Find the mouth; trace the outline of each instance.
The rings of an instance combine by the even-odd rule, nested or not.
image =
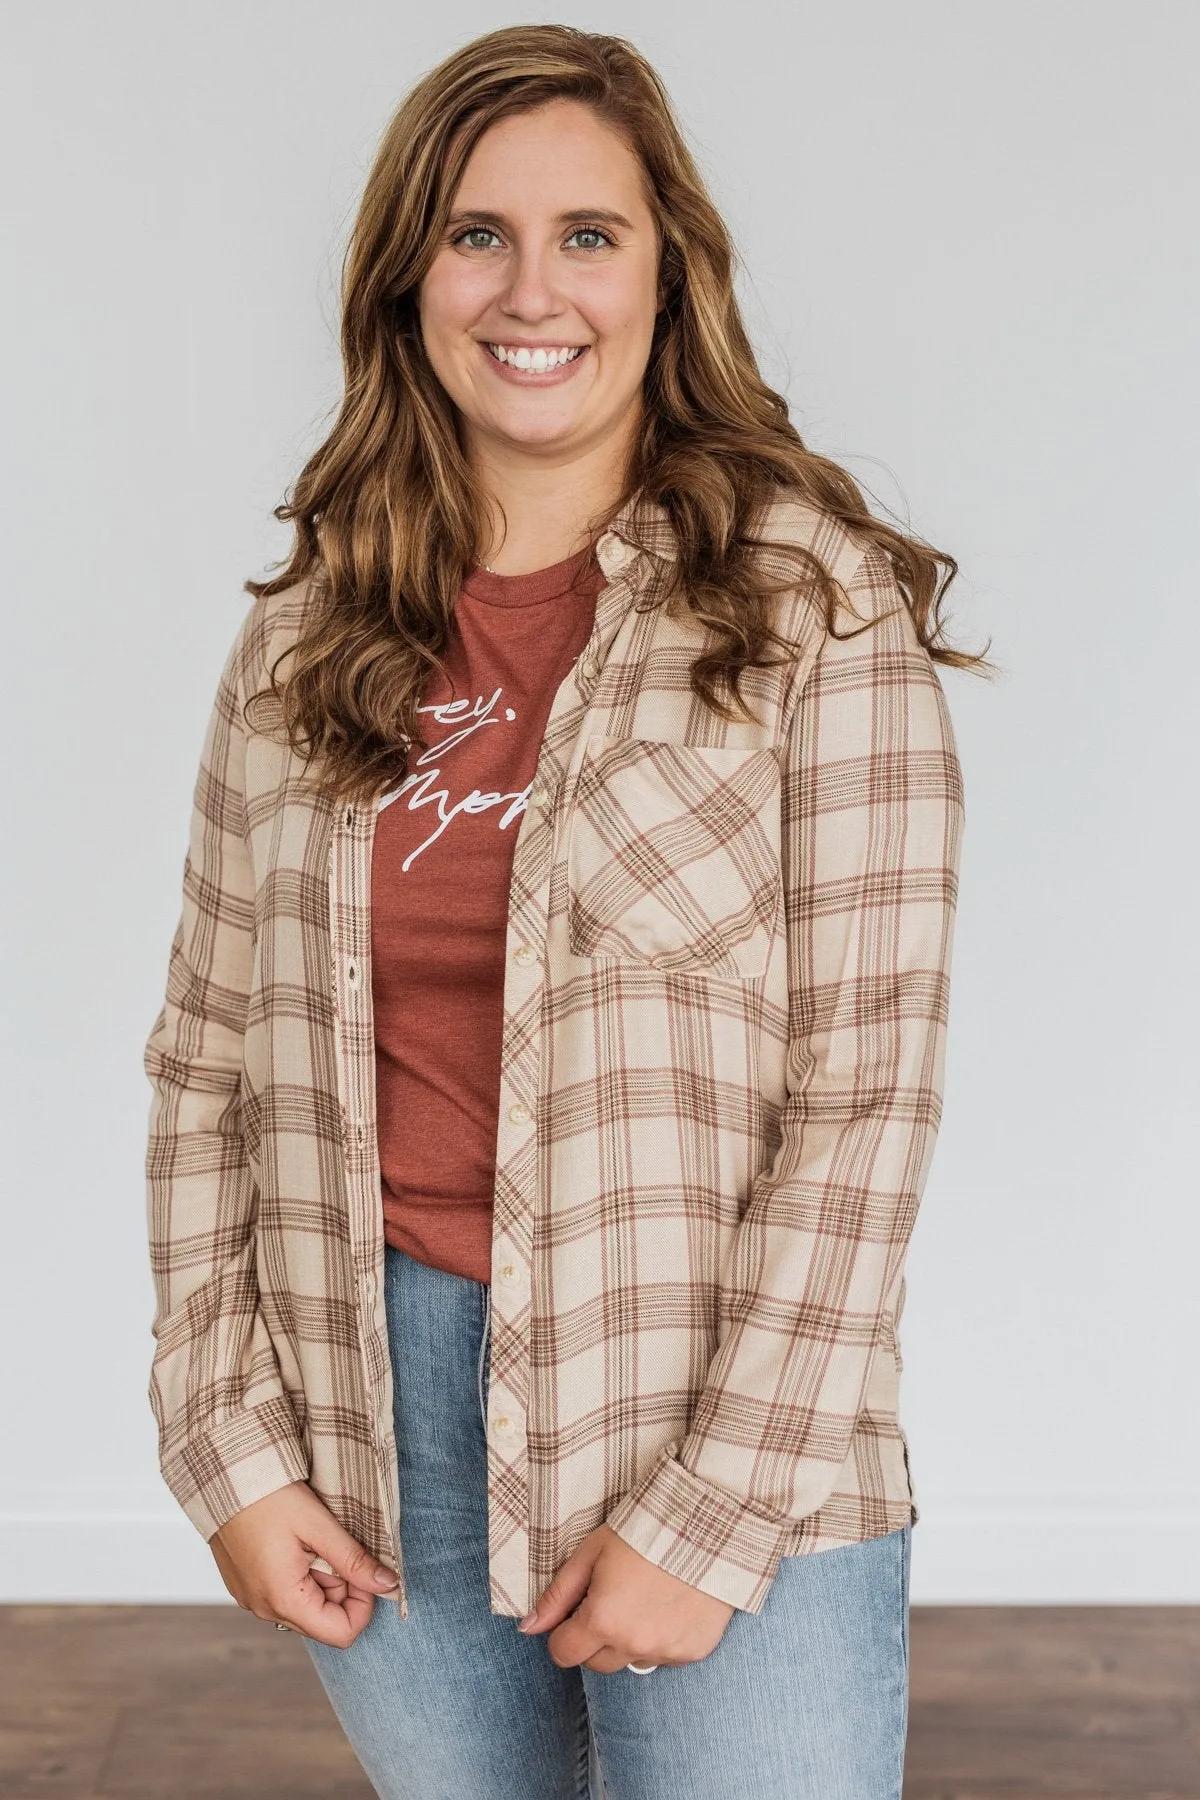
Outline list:
[[[481,347],[494,367],[506,377],[518,380],[523,384],[534,383],[539,385],[564,378],[584,357],[591,346],[562,344],[513,345],[483,340]]]

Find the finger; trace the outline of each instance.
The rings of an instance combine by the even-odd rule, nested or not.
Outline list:
[[[606,1674],[621,1672],[633,1658],[626,1658],[610,1648],[606,1648],[593,1656],[588,1658],[583,1666],[593,1671]]]
[[[289,1603],[292,1608],[302,1607],[306,1617],[321,1620],[325,1627],[340,1633],[344,1627],[336,1615],[340,1613],[348,1618],[352,1603],[357,1616],[365,1604],[367,1618],[379,1595],[336,1576],[338,1587],[328,1591],[320,1585],[320,1572],[308,1570],[295,1589]],[[357,1630],[344,1640],[348,1644]]]
[[[254,1609],[257,1616],[284,1623],[301,1633],[337,1647],[347,1647],[357,1632],[350,1625],[344,1609],[350,1593],[341,1577],[330,1577],[309,1568],[309,1556],[298,1540],[294,1540],[291,1554],[266,1577]],[[330,1592],[321,1583],[333,1581],[336,1585]]]
[[[596,1658],[614,1654],[612,1646],[602,1632],[590,1622],[586,1602],[552,1631],[546,1641],[548,1654],[556,1665],[565,1668],[581,1665],[594,1666]]]
[[[311,1578],[322,1590],[327,1600],[337,1604],[342,1604],[351,1590],[348,1583],[341,1576],[328,1574],[313,1567],[310,1571]]]
[[[581,1546],[562,1566],[536,1604],[533,1612],[520,1621],[520,1629],[525,1632],[540,1632],[557,1626],[578,1606],[587,1593],[597,1552],[586,1550]]]
[[[344,1604],[343,1610],[349,1623],[351,1634],[350,1641],[356,1638],[369,1621],[376,1603],[377,1596],[358,1594],[352,1592]]]
[[[328,1600],[316,1584],[312,1583],[310,1587],[273,1598],[269,1609],[271,1616],[304,1635],[337,1648],[348,1648],[369,1618],[376,1596],[348,1596],[342,1604]]]
[[[346,1609],[348,1601],[367,1602],[365,1617],[370,1616],[370,1604],[377,1597],[374,1593],[344,1580],[341,1576],[328,1574],[316,1567],[309,1570],[312,1581],[322,1590],[326,1602]]]
[[[305,1566],[298,1573],[299,1579],[289,1584],[291,1591],[284,1589],[284,1603],[280,1609],[282,1617],[289,1620],[294,1616],[300,1620],[306,1633],[338,1647],[347,1648],[369,1619],[379,1595],[358,1583]],[[366,1558],[366,1566],[370,1571],[377,1566],[372,1558]],[[324,1553],[328,1559],[330,1551],[327,1546]]]
[[[314,1581],[323,1588],[328,1598],[332,1598],[340,1604],[348,1594],[361,1598],[376,1598],[374,1591],[346,1581],[340,1576],[328,1574],[321,1570],[314,1568],[310,1572]],[[395,1597],[395,1589],[390,1597]]]
[[[398,1577],[395,1571],[377,1560],[322,1506],[306,1537],[307,1547],[316,1555],[323,1557],[334,1571],[351,1585],[369,1593],[387,1592],[398,1587]]]

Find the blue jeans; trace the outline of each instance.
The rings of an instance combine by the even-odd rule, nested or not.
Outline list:
[[[557,1667],[548,1656],[546,1634],[524,1637],[513,1618],[489,1611],[485,1432],[490,1286],[422,1263],[389,1247],[386,1253],[387,1312],[394,1374],[408,1618],[391,1601],[377,1601],[369,1625],[347,1651],[304,1640],[356,1755],[382,1800],[768,1800],[900,1800],[908,1702],[908,1596],[911,1526],[850,1546],[784,1558],[760,1614],[735,1610],[715,1651],[695,1664],[661,1667],[649,1675]]]

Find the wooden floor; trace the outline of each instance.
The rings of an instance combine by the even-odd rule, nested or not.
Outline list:
[[[346,1746],[300,1643],[228,1607],[25,1607],[0,1608],[0,1800],[371,1800],[372,1792]],[[906,1800],[1200,1800],[1200,1607],[913,1607],[911,1619],[911,1711]]]

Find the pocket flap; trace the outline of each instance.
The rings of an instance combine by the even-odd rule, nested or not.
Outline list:
[[[664,970],[710,970],[744,978],[763,974],[777,915],[780,891],[780,782],[778,758],[773,748],[707,747],[636,738],[593,737],[586,742],[572,805],[567,854],[569,937],[573,953],[627,959]]]

